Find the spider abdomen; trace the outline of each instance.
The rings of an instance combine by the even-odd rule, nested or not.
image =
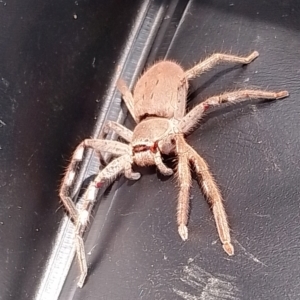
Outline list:
[[[187,84],[182,82],[185,73],[181,66],[174,62],[170,61],[162,61],[155,64],[144,73],[138,81],[134,89],[133,96],[134,94],[134,115],[140,120],[146,115],[153,115],[161,117],[170,118],[174,117],[174,113],[177,107],[178,97],[181,97],[185,102],[187,91]],[[183,86],[184,87],[182,92],[178,94],[178,89]]]

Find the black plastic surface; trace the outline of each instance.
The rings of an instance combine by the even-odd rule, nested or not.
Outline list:
[[[178,236],[175,216],[177,191],[175,179],[165,178],[156,173],[155,168],[142,169],[143,177],[134,183],[121,179],[115,184],[106,199],[102,199],[86,242],[86,250],[89,255],[89,276],[86,284],[82,290],[76,290],[75,286],[78,266],[74,266],[64,289],[62,299],[98,299],[298,299],[300,292],[298,283],[299,231],[299,120],[299,52],[300,46],[298,14],[299,8],[296,1],[279,3],[275,1],[251,3],[247,1],[191,1],[182,18],[168,54],[169,58],[175,59],[187,69],[213,52],[227,52],[244,55],[256,49],[260,54],[259,58],[247,67],[224,65],[214,69],[191,83],[190,107],[210,96],[238,88],[250,87],[279,90],[287,89],[292,96],[284,100],[275,102],[253,101],[239,105],[216,109],[207,115],[202,125],[187,139],[209,163],[223,194],[232,232],[236,254],[229,258],[223,251],[217,235],[214,220],[206,202],[195,181],[191,192],[192,206],[189,226],[190,236],[188,242],[182,242]]]
[[[224,253],[218,238],[213,217],[195,180],[191,193],[190,235],[188,242],[182,242],[178,236],[175,216],[177,191],[175,179],[161,177],[154,168],[141,169],[143,176],[138,182],[129,182],[122,177],[113,185],[108,195],[100,202],[86,241],[89,264],[89,276],[82,290],[76,288],[78,265],[75,261],[62,293],[61,299],[268,299],[300,299],[299,272],[300,239],[299,232],[300,166],[299,128],[300,28],[299,17],[300,9],[298,1],[191,1],[180,22],[168,55],[187,69],[213,52],[228,52],[244,55],[256,49],[261,55],[247,67],[223,65],[191,82],[190,108],[211,95],[238,88],[250,87],[279,90],[286,89],[291,93],[289,98],[276,102],[252,101],[241,105],[213,109],[187,140],[207,160],[223,194],[232,232],[236,255],[230,258]],[[58,202],[57,189],[63,168],[76,144],[91,133],[95,116],[101,104],[95,101],[105,95],[105,87],[115,67],[114,62],[124,42],[139,5],[138,1],[111,1],[107,4],[97,1],[77,1],[70,3],[32,1],[26,5],[19,1],[11,3],[1,3],[0,88],[1,101],[0,120],[6,124],[0,128],[0,158],[2,163],[0,174],[0,236],[1,240],[0,299],[32,299],[62,214]],[[133,127],[133,122],[129,119],[126,124]]]
[[[90,135],[108,82],[116,68],[114,63],[120,54],[120,49],[125,43],[141,1],[34,1],[0,1],[0,118],[1,122],[0,135],[0,260],[0,299],[33,299],[35,291],[39,282],[63,213],[57,193],[60,180],[73,148],[81,139]]]

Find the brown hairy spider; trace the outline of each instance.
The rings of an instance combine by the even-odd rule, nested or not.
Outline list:
[[[78,145],[74,153],[61,185],[60,192],[60,197],[76,228],[76,251],[80,266],[81,274],[78,286],[82,287],[87,274],[87,265],[82,236],[90,217],[90,208],[95,202],[97,191],[104,183],[111,182],[120,174],[124,174],[127,179],[138,180],[141,175],[132,171],[132,165],[146,166],[155,165],[162,174],[168,176],[173,175],[173,170],[167,167],[162,160],[162,154],[167,155],[173,153],[177,156],[178,162],[176,175],[178,182],[179,190],[177,210],[177,220],[179,236],[185,241],[188,237],[189,194],[192,180],[190,166],[192,164],[202,185],[202,189],[211,206],[218,232],[223,248],[228,255],[234,255],[234,248],[231,242],[230,231],[220,192],[205,160],[186,142],[184,137],[196,126],[207,109],[225,102],[235,103],[249,99],[280,99],[288,96],[288,91],[277,92],[248,89],[225,93],[221,95],[211,97],[199,104],[186,114],[186,101],[188,89],[188,81],[211,68],[221,62],[248,64],[258,56],[258,52],[255,51],[246,57],[216,53],[185,72],[177,63],[170,61],[161,61],[150,67],[141,77],[136,84],[132,94],[124,82],[120,80],[118,86],[129,112],[137,124],[133,132],[119,124],[115,122],[110,121],[105,125],[129,143],[127,144],[113,140],[93,139],[86,139]],[[84,194],[84,200],[81,208],[77,209],[70,197],[70,189],[74,181],[76,170],[76,164],[82,160],[84,151],[87,147],[99,152],[107,152],[117,156],[104,169],[99,172]]]

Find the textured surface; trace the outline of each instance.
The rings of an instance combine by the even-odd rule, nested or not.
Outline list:
[[[77,264],[74,264],[62,295],[62,299],[182,299],[186,300],[211,299],[299,299],[299,255],[300,141],[299,128],[300,30],[298,1],[238,1],[191,1],[183,16],[168,53],[168,58],[174,59],[187,69],[213,52],[227,52],[243,55],[257,49],[261,55],[247,67],[223,65],[192,81],[189,105],[193,106],[211,95],[236,88],[255,87],[289,91],[291,96],[285,100],[270,103],[255,101],[233,107],[220,108],[210,112],[199,127],[187,140],[209,163],[223,194],[231,226],[236,255],[229,258],[223,251],[218,238],[212,214],[195,180],[191,192],[192,208],[189,225],[190,234],[188,242],[182,242],[178,236],[175,216],[177,192],[175,179],[161,177],[154,168],[140,169],[144,177],[133,183],[121,178],[101,201],[86,241],[89,264],[89,277],[83,290],[76,289]],[[1,10],[0,37],[0,120],[5,123],[0,129],[1,162],[0,183],[0,260],[0,299],[31,299],[35,286],[41,275],[62,211],[58,211],[57,189],[62,167],[77,143],[91,134],[95,113],[101,105],[94,100],[101,98],[114,68],[114,61],[123,43],[136,10],[135,3],[123,10],[118,0],[104,6],[97,1],[77,1],[68,4],[55,1],[49,4],[32,1],[23,8],[18,0],[4,5]],[[157,47],[168,48],[163,40]],[[129,118],[128,125],[134,126]]]

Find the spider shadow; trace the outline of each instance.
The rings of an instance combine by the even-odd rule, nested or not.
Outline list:
[[[99,217],[98,212],[100,204],[104,204],[105,202],[109,200],[113,201],[113,196],[114,190],[116,191],[125,184],[126,180],[125,178],[120,178],[120,179],[110,183],[105,184],[98,192],[95,202],[91,210],[90,220],[89,224],[85,229],[83,236],[84,243],[86,256],[88,265],[88,275],[85,284],[88,282],[90,274],[94,273],[102,259],[106,254],[106,245],[110,245],[111,243],[112,236],[111,232],[115,232],[121,225],[120,219],[115,219],[112,226],[110,226],[107,230],[105,221],[102,227],[105,227],[105,232],[99,237],[94,227],[97,225]],[[96,177],[95,173],[84,180],[76,195],[76,200],[81,199],[88,187],[91,182],[93,182]],[[77,260],[75,260],[76,263],[72,265],[72,269],[71,273],[73,274],[74,278],[78,279],[78,269]],[[96,245],[99,250],[94,252],[97,254],[91,254],[92,256],[91,258],[88,253],[88,248],[92,250],[91,242]],[[110,212],[106,212],[107,215]],[[99,239],[101,241],[98,243]]]
[[[112,217],[112,213],[108,219],[113,221],[107,221],[102,223],[101,235],[97,233],[97,237],[92,237],[93,243],[97,245],[96,251],[89,260],[89,274],[95,273],[100,268],[102,261],[106,259],[106,257],[115,238],[116,233],[118,233],[123,226],[124,219],[120,215],[128,215],[132,213],[132,205],[139,200],[134,198],[129,200],[131,205],[127,205],[123,202],[116,211],[116,217]],[[93,209],[93,218],[98,218],[97,213],[100,203],[104,204],[104,201],[115,201],[115,200],[119,201],[122,196],[122,190],[137,184],[138,181],[126,179],[123,174],[121,177],[114,182],[108,185],[104,192],[97,196],[96,204]],[[164,176],[157,171],[156,166],[144,167],[134,166],[134,171],[141,173],[141,176],[151,176],[156,175],[159,180],[164,181],[169,180],[171,176]],[[85,234],[86,238],[88,238],[89,233],[96,234],[94,228],[91,233],[91,227],[97,224],[91,224]],[[168,161],[167,165],[172,167],[172,163]],[[109,211],[108,210],[104,215],[108,217]],[[86,280],[89,281],[89,275]],[[92,247],[90,243],[88,247]],[[125,200],[125,202],[129,202]]]
[[[229,89],[220,89],[216,92],[202,98],[201,101],[197,101],[199,95],[200,95],[207,89],[221,78],[227,78],[224,76],[234,71],[240,70],[240,72],[235,72],[235,74],[226,80],[225,85],[223,82],[221,87],[225,86],[228,81],[232,82],[233,78],[242,76],[244,73],[244,69],[249,65],[245,65],[241,66],[237,65],[218,72],[214,75],[198,88],[192,91],[188,96],[187,103],[187,107],[190,111],[194,106],[199,104],[206,100],[210,97],[219,95],[225,92],[246,89],[250,87],[241,88],[240,86],[232,87],[228,90]],[[188,135],[189,136],[203,124],[207,122],[210,119],[214,118],[218,118],[222,115],[235,112],[234,115],[235,119],[240,114],[240,110],[243,109],[243,114],[249,114],[253,112],[253,109],[249,106],[249,102],[258,106],[258,104],[261,108],[268,107],[272,100],[262,99],[248,99],[242,102],[230,103],[224,103],[218,106],[211,108],[208,112],[204,114],[199,123]],[[192,108],[192,103],[194,104]]]
[[[189,92],[187,99],[187,104],[188,108],[189,108],[192,102],[196,101],[196,100],[200,94],[201,94],[207,89],[221,78],[223,79],[227,79],[226,81],[228,82],[233,77],[233,74],[232,74],[231,78],[225,76],[229,74],[230,74],[234,71],[236,71],[234,74],[238,74],[238,76],[244,73],[248,65],[244,65],[240,66],[241,65],[234,65],[236,66],[228,67],[223,70],[219,71],[215,74],[211,76],[208,80],[199,87]],[[222,89],[219,93],[223,93],[227,90],[225,88],[222,92]],[[190,85],[192,88],[193,84],[193,80]],[[207,99],[207,97],[203,100],[203,101]],[[224,85],[222,82],[222,86]],[[216,94],[213,95],[217,95],[218,93]],[[201,79],[201,74],[200,77]]]
[[[110,248],[113,243],[116,234],[123,225],[123,218],[120,216],[123,215],[129,214],[133,211],[131,207],[122,205],[122,209],[121,207],[116,214],[116,215],[120,217],[114,217],[110,216],[109,219],[114,220],[109,222],[107,221],[102,223],[102,229],[100,234],[93,238],[96,248],[94,252],[89,260],[88,267],[88,275],[86,280],[89,281],[89,274],[95,274],[100,267],[102,263],[106,258],[107,254],[111,251]],[[110,184],[103,194],[97,196],[97,204],[94,209],[94,218],[98,218],[97,213],[100,203],[104,201],[114,201],[115,195],[119,192],[121,188],[125,188],[126,186],[135,184],[135,182],[129,183],[131,182],[123,176],[114,182],[115,183]],[[105,212],[105,217],[109,215],[109,211]],[[97,225],[92,223],[91,227]],[[93,231],[94,236],[96,231],[94,229]],[[116,196],[119,198],[121,196]],[[98,201],[101,199],[102,201]]]

